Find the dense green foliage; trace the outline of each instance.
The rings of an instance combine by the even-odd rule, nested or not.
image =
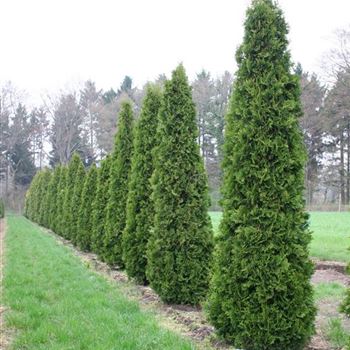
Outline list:
[[[39,173],[43,174],[41,175],[40,188],[40,192],[37,198],[38,202],[37,212],[34,220],[33,218],[32,220],[37,222],[42,225],[44,225],[44,222],[47,215],[46,203],[45,201],[47,192],[48,192],[49,185],[52,174],[51,170],[47,169],[45,169]]]
[[[244,41],[237,53],[238,69],[229,111],[226,120],[224,159],[223,216],[216,254],[216,261],[208,306],[210,319],[220,334],[234,343],[235,347],[250,350],[279,349],[292,350],[303,349],[313,332],[315,311],[310,280],[313,268],[308,256],[308,246],[311,236],[308,227],[308,218],[304,211],[303,188],[305,153],[298,121],[301,114],[299,79],[291,74],[290,54],[287,50],[287,27],[280,9],[270,0],[256,0],[247,12]]]
[[[198,145],[196,141],[197,135],[196,115],[190,87],[183,67],[181,64],[172,74],[172,79],[165,82],[165,86],[158,131],[159,143],[155,151],[155,171],[152,179],[154,187],[153,197],[155,214],[153,231],[149,240],[148,251],[147,277],[151,285],[164,301],[174,303],[182,303],[197,304],[201,302],[207,293],[212,256],[213,240],[212,228],[208,214],[209,198],[207,192],[207,180]]]
[[[57,199],[57,205],[55,219],[52,227],[53,231],[60,235],[65,231],[64,228],[65,223],[64,218],[64,204],[65,196],[67,185],[67,178],[68,170],[66,166],[62,166],[61,169],[60,180],[58,186]]]
[[[194,349],[193,345],[172,332],[160,327],[155,316],[147,312],[142,312],[136,302],[128,300],[121,291],[103,277],[88,269],[70,249],[56,242],[52,236],[45,234],[37,227],[23,217],[8,216],[7,227],[4,275],[2,281],[1,303],[9,307],[1,330],[10,329],[16,330],[11,337],[11,348],[31,350],[66,350],[70,349],[99,350],[123,349],[136,350],[189,350]]]
[[[350,216],[348,212],[310,212],[310,229],[312,232],[312,239],[310,245],[310,256],[323,260],[330,260],[342,262],[348,262],[349,258],[349,252],[348,248],[349,240],[348,234],[350,225]],[[214,231],[214,235],[219,235],[219,226],[222,216],[222,212],[210,212],[210,215]]]
[[[75,152],[68,166],[67,175],[67,182],[64,195],[63,212],[63,216],[64,224],[62,228],[62,233],[61,231],[62,236],[68,239],[71,237],[71,233],[70,229],[72,225],[73,219],[76,219],[77,217],[73,212],[73,195],[76,182],[81,180],[78,177],[77,172],[79,168],[83,169],[81,160],[80,156]]]
[[[112,156],[112,162],[110,172],[109,195],[107,209],[107,213],[104,240],[104,251],[103,258],[109,264],[123,267],[122,254],[122,235],[125,227],[126,219],[126,204],[127,200],[129,176],[131,165],[131,160],[133,148],[133,115],[132,106],[129,101],[123,101],[118,122],[118,131],[115,140],[115,147]]]
[[[40,173],[36,173],[34,177],[33,178],[31,185],[26,194],[25,200],[25,204],[24,215],[28,218],[32,220],[35,212],[34,210],[36,205],[37,195],[37,191]]]
[[[5,214],[5,206],[4,202],[2,198],[0,198],[0,218],[4,218]]]
[[[92,227],[93,212],[92,208],[96,193],[97,177],[97,169],[94,163],[90,168],[85,179],[81,196],[81,202],[79,210],[78,223],[78,234],[76,240],[77,244],[79,248],[85,251],[89,251],[91,249]]]
[[[109,195],[109,184],[110,170],[111,160],[110,156],[108,156],[101,161],[101,166],[98,171],[97,185],[96,194],[93,204],[92,210],[93,210],[91,245],[92,251],[99,255],[99,257],[103,258],[103,252],[104,244],[103,246],[105,228],[106,216],[106,209],[108,201]]]
[[[62,170],[62,166],[60,165],[54,169],[53,174],[51,181],[49,185],[48,194],[47,192],[48,198],[49,207],[48,210],[48,228],[54,230],[55,225],[56,223],[56,219],[58,211],[58,200],[60,180]]]
[[[78,221],[81,202],[81,198],[85,177],[85,171],[84,166],[80,158],[77,161],[77,166],[75,176],[75,181],[72,196],[71,211],[72,215],[71,219],[69,223],[69,237],[73,243],[73,244],[77,244],[78,234]]]
[[[135,129],[134,152],[132,162],[127,205],[127,218],[125,230],[123,234],[123,258],[128,275],[134,278],[141,283],[147,283],[146,272],[147,261],[146,252],[154,215],[153,204],[151,200],[152,189],[151,184],[151,178],[154,169],[153,154],[153,150],[157,142],[157,136],[158,114],[161,102],[161,94],[159,89],[154,86],[148,86],[140,116]]]

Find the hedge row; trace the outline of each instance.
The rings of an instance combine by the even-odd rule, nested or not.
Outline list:
[[[150,283],[164,301],[180,303],[197,304],[204,300],[208,288],[213,244],[213,235],[207,210],[209,205],[206,175],[196,140],[197,135],[195,111],[190,88],[184,69],[181,65],[173,72],[172,79],[165,84],[164,95],[157,86],[148,86],[140,116],[135,127],[131,102],[126,101],[122,103],[113,153],[100,162],[99,167],[92,165],[86,173],[81,160],[76,153],[69,164],[57,166],[53,171],[47,169],[36,174],[27,195],[25,212],[27,217],[71,241],[82,250],[95,252],[104,261],[110,265],[125,268],[130,277],[143,284]]]
[[[172,74],[172,79],[165,82],[163,93],[149,85],[140,117],[134,130],[132,108],[130,102],[124,102],[120,113],[114,151],[98,167],[92,166],[86,175],[79,157],[75,155],[68,167],[60,166],[52,171],[46,170],[37,174],[28,192],[26,203],[26,216],[71,240],[82,249],[95,252],[109,264],[125,267],[128,275],[141,283],[149,283],[165,302],[192,304],[196,305],[207,299],[208,316],[220,335],[229,340],[238,348],[249,350],[265,350],[269,349],[302,350],[314,331],[315,310],[310,281],[312,266],[308,256],[308,245],[311,236],[308,227],[308,218],[304,211],[303,188],[303,169],[305,162],[305,152],[298,120],[301,114],[299,79],[291,73],[292,68],[286,35],[288,30],[281,11],[272,0],[254,0],[247,13],[244,41],[237,53],[238,70],[226,122],[223,170],[223,218],[214,254],[213,234],[207,211],[209,203],[206,177],[197,142],[197,128],[191,90],[182,64]]]

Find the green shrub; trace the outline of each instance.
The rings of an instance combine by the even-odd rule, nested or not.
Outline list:
[[[123,258],[128,276],[134,278],[140,283],[146,283],[146,268],[147,262],[146,253],[146,249],[152,226],[154,214],[153,205],[151,199],[152,189],[150,180],[154,169],[153,158],[153,150],[157,142],[157,136],[158,114],[161,101],[161,94],[159,89],[154,86],[148,86],[139,119],[135,129],[134,152],[132,160],[132,164],[127,205],[127,218],[125,230],[123,234]]]
[[[83,165],[80,157],[78,153],[74,153],[70,162],[68,166],[67,177],[67,183],[64,195],[63,212],[63,218],[64,224],[62,227],[62,235],[67,239],[71,239],[71,229],[74,224],[72,219],[77,220],[77,214],[74,214],[73,209],[74,188],[75,188],[77,182],[81,182],[82,179],[79,178],[83,172]],[[79,170],[80,174],[77,174]]]
[[[89,251],[91,248],[92,224],[93,213],[92,210],[92,204],[95,199],[96,192],[97,178],[97,169],[94,163],[90,168],[86,176],[81,196],[81,202],[79,210],[78,227],[78,234],[76,237],[76,241],[79,248],[85,251]]]
[[[131,102],[127,101],[123,101],[121,107],[118,124],[118,131],[115,140],[115,148],[112,157],[109,188],[109,195],[107,209],[107,214],[104,241],[104,252],[103,257],[106,262],[111,265],[117,265],[123,268],[122,253],[122,234],[125,228],[126,216],[126,205],[128,189],[128,184],[133,146],[133,115]]]
[[[37,210],[38,210],[37,214],[37,218],[36,222],[44,226],[45,218],[47,214],[46,204],[45,201],[46,195],[49,189],[49,184],[51,179],[52,173],[50,169],[47,168],[42,171],[42,176],[41,183],[40,188],[41,186],[39,197],[39,204]]]
[[[82,197],[82,193],[86,174],[85,169],[83,163],[79,156],[79,159],[75,157],[76,167],[75,177],[75,181],[72,195],[71,212],[71,216],[69,220],[69,237],[73,244],[77,245],[78,233],[79,235],[78,228],[78,222],[80,213],[80,209]]]
[[[155,150],[155,171],[152,178],[154,189],[153,195],[155,216],[154,221],[154,228],[149,240],[148,251],[147,277],[151,285],[164,301],[170,303],[199,304],[206,295],[212,258],[213,236],[208,210],[209,202],[207,180],[197,141],[197,134],[196,115],[190,87],[183,67],[181,64],[172,74],[172,79],[165,82],[165,87],[160,115],[159,128],[159,144]]]
[[[57,206],[57,200],[59,192],[60,178],[62,169],[62,165],[58,165],[54,170],[51,179],[48,190],[47,196],[48,196],[47,200],[48,206],[48,221],[47,219],[48,225],[46,226],[52,230],[55,230],[56,220],[57,215],[58,211]]]
[[[302,350],[314,331],[315,310],[310,279],[314,268],[308,256],[308,246],[311,236],[308,226],[308,217],[304,211],[303,186],[306,155],[298,122],[301,113],[299,78],[291,74],[292,68],[287,47],[287,27],[281,11],[271,0],[256,0],[247,12],[244,41],[237,53],[238,70],[226,122],[224,156],[223,215],[215,258],[216,260],[208,306],[210,319],[220,335],[233,342],[235,347],[247,350]]]
[[[24,214],[28,219],[33,220],[34,211],[35,209],[34,208],[36,204],[36,193],[38,185],[39,177],[39,172],[37,172],[33,178],[31,183],[26,193]]]
[[[107,156],[106,158],[101,161],[101,166],[98,171],[97,187],[95,199],[93,203],[92,237],[91,244],[92,251],[99,255],[101,259],[103,256],[103,251],[104,245],[103,245],[105,229],[106,221],[106,209],[108,201],[109,195],[109,182],[111,161],[111,157]]]
[[[68,170],[66,166],[62,165],[61,164],[61,169],[60,178],[58,186],[56,201],[56,210],[57,210],[54,221],[53,225],[53,229],[57,234],[61,235],[63,234],[61,233],[65,231],[64,210],[64,205],[65,195],[67,187],[67,178]]]

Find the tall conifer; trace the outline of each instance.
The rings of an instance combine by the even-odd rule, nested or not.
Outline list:
[[[125,227],[126,217],[126,205],[128,189],[128,184],[133,146],[133,114],[131,102],[127,101],[123,101],[121,107],[118,124],[118,131],[115,140],[115,148],[112,157],[112,161],[110,173],[109,194],[105,232],[104,239],[104,253],[103,257],[106,262],[111,265],[117,265],[123,268],[122,253],[122,235]]]
[[[96,166],[94,163],[90,168],[86,176],[82,191],[81,197],[81,201],[79,210],[78,225],[78,234],[76,238],[77,244],[79,248],[85,251],[90,251],[91,247],[92,229],[92,217],[93,219],[92,203],[94,202],[96,193],[97,177],[97,171]]]
[[[224,153],[223,218],[220,229],[214,273],[208,306],[210,319],[221,335],[232,341],[235,347],[247,350],[302,350],[314,330],[313,322],[315,315],[310,278],[313,270],[307,247],[311,237],[308,227],[308,217],[304,210],[303,187],[303,172],[306,156],[298,121],[301,115],[300,90],[298,78],[292,74],[290,55],[287,49],[287,27],[281,11],[272,0],[255,0],[247,12],[244,40],[237,53],[238,70],[226,123],[225,148]]]
[[[59,165],[54,169],[50,185],[49,184],[48,201],[49,206],[48,217],[48,225],[47,227],[53,230],[55,230],[56,220],[58,212],[58,205],[57,207],[58,202],[57,199],[58,199],[60,180],[61,175],[62,167],[63,166]]]
[[[74,189],[77,182],[82,180],[78,176],[77,172],[80,167],[82,170],[82,162],[80,157],[78,153],[74,153],[68,166],[67,177],[67,184],[65,192],[64,197],[63,211],[64,225],[62,233],[65,238],[70,239],[71,237],[71,228],[73,224],[73,218],[74,216],[76,221],[78,215],[74,214],[72,206],[73,206]]]
[[[123,236],[123,258],[128,276],[134,278],[140,283],[146,283],[146,267],[147,263],[146,252],[147,243],[149,238],[154,216],[153,204],[151,200],[152,189],[151,184],[151,177],[154,169],[153,154],[153,150],[157,142],[157,136],[158,114],[161,101],[161,94],[159,88],[155,86],[148,86],[139,119],[135,129],[134,152],[132,160],[132,164],[127,205],[127,216],[126,227]]]
[[[67,184],[67,176],[68,170],[66,166],[61,164],[61,168],[60,179],[58,186],[57,201],[57,212],[55,217],[53,229],[57,234],[61,235],[64,230],[64,202]]]
[[[74,197],[72,198],[71,211],[72,215],[70,219],[69,226],[69,235],[71,240],[73,244],[77,245],[78,231],[78,221],[80,213],[80,207],[82,198],[82,192],[86,175],[84,166],[82,160],[80,158],[75,161],[77,161],[76,178],[72,195]]]
[[[93,203],[93,210],[92,233],[92,238],[91,242],[92,246],[92,251],[99,255],[103,259],[103,243],[105,231],[106,219],[106,209],[108,201],[109,195],[109,184],[110,172],[111,158],[109,155],[101,161],[101,166],[98,171],[97,187],[95,199]]]
[[[164,301],[172,303],[197,304],[201,302],[206,295],[212,258],[213,238],[212,229],[208,213],[209,202],[207,180],[197,141],[198,132],[196,122],[196,115],[190,87],[183,67],[181,64],[172,74],[172,79],[165,82],[165,87],[159,123],[159,144],[155,151],[155,170],[153,178],[154,192],[153,196],[155,213],[154,226],[148,245],[148,257],[147,276],[151,285]]]

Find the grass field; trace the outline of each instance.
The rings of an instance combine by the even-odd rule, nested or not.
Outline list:
[[[310,245],[310,252],[311,256],[324,260],[332,260],[348,262],[349,260],[350,253],[348,249],[350,246],[350,212],[312,212],[310,215],[310,227],[313,233],[313,239]],[[220,212],[210,212],[210,214],[215,232],[218,232],[218,228],[222,213]]]
[[[17,330],[12,345],[12,349],[41,350],[99,350],[172,349],[194,349],[193,345],[171,332],[160,327],[152,314],[141,312],[137,304],[126,299],[117,288],[102,277],[88,270],[77,257],[73,256],[69,249],[57,243],[53,237],[43,233],[39,227],[22,217],[9,216],[7,222],[6,247],[4,277],[4,293],[2,303],[11,309],[6,314],[6,326]]]

